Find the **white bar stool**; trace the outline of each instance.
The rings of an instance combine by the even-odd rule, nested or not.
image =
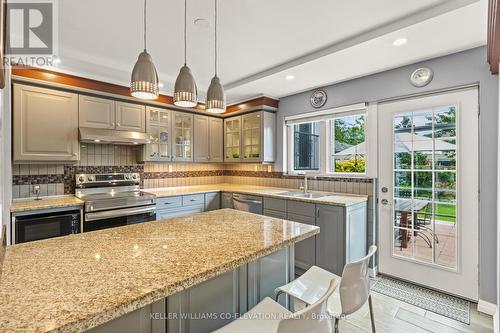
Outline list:
[[[337,284],[335,280],[331,280],[327,289],[323,296],[319,298],[316,302],[304,309],[295,313],[289,311],[278,303],[267,297],[240,318],[217,330],[213,333],[253,333],[257,332],[262,333],[331,333],[332,329],[331,318],[327,310],[327,305],[328,299],[335,291]]]
[[[377,250],[377,246],[373,245],[369,248],[368,254],[363,258],[357,261],[346,264],[341,277],[316,266],[313,266],[297,279],[275,290],[277,301],[281,293],[285,293],[303,302],[308,306],[317,302],[325,293],[332,279],[339,283],[339,287],[333,294],[328,301],[328,311],[335,319],[335,332],[338,332],[338,327],[339,319],[345,316],[353,313],[360,309],[368,299],[370,314],[372,333],[376,332],[372,305],[370,293],[370,289],[368,273],[369,263],[371,258]]]

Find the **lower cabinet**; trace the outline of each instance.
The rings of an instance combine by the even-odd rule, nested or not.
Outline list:
[[[196,213],[200,213],[206,211],[216,210],[221,208],[221,192],[213,192],[215,193],[198,194],[194,194],[179,196],[157,198],[156,204],[157,210],[157,218],[158,220],[176,217],[188,216]]]
[[[209,211],[216,210],[221,208],[221,196],[220,192],[216,192],[214,193],[206,193],[205,196],[205,211]]]
[[[233,202],[232,195],[234,194],[227,192],[223,192],[221,195],[221,207],[222,209],[227,208],[233,208]]]
[[[320,234],[302,241],[295,244],[295,266],[299,274],[315,265],[341,276],[345,264],[359,259],[366,255],[367,247],[367,209],[366,202],[347,207],[328,205],[322,205],[298,201],[270,198],[265,197],[263,215],[285,219],[305,224],[320,226]]]
[[[316,265],[338,275],[342,274],[345,264],[359,259],[366,255],[367,247],[367,207],[365,203],[347,207],[348,208],[328,205],[316,205],[316,225],[321,228],[320,234],[316,238]]]
[[[308,269],[316,264],[316,247],[317,237],[311,237],[300,242],[296,243],[295,250],[295,263],[296,267],[304,271]],[[287,219],[292,221],[311,225],[315,225],[315,217],[299,215],[298,214],[288,213]],[[322,227],[320,234],[324,231]]]

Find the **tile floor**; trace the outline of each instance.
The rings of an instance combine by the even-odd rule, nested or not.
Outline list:
[[[467,325],[462,323],[417,307],[378,293],[372,291],[372,296],[377,332],[390,333],[394,333],[433,332],[437,333],[458,332],[475,332],[479,333],[488,332],[493,332],[493,321],[490,316],[479,313],[475,304],[471,305],[471,324]],[[371,332],[369,312],[368,306],[366,303],[359,311],[340,322],[339,331],[343,333]]]

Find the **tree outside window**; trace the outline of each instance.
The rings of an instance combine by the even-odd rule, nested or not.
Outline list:
[[[354,115],[335,118],[330,121],[331,127],[331,161],[330,166],[331,172],[340,173],[366,173],[366,162],[365,158],[366,154],[365,135],[365,117],[363,113],[362,115]]]

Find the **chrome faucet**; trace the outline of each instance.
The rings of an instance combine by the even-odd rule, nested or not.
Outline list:
[[[301,191],[302,189],[304,194],[308,194],[309,193],[308,186],[308,174],[306,173],[302,174],[304,175],[304,181],[303,186],[300,186],[299,188]]]

